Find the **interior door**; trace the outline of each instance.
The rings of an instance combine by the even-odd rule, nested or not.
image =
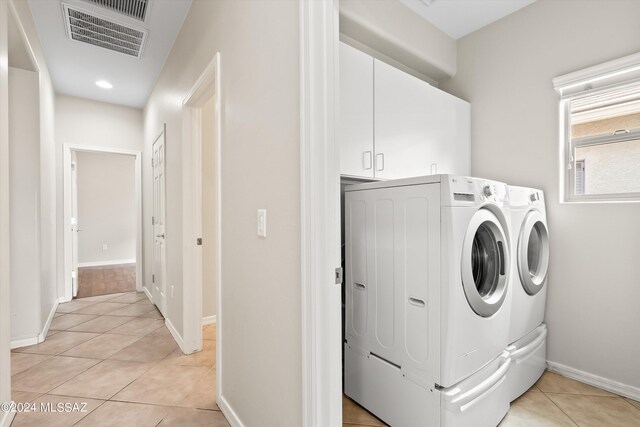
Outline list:
[[[71,151],[71,225],[70,223],[72,234],[72,266],[71,270],[72,282],[72,295],[75,299],[78,293],[78,282],[79,278],[78,271],[78,232],[80,232],[78,221],[77,187],[77,156],[75,151]]]
[[[165,129],[152,145],[153,158],[152,162],[153,170],[153,229],[154,243],[152,277],[152,291],[155,304],[163,315],[166,316],[165,312],[166,308],[166,247],[165,224],[166,217],[165,190]]]

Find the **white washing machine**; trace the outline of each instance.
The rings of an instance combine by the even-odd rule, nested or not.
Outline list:
[[[507,379],[507,388],[511,402],[530,388],[542,375],[546,366],[546,346],[547,326],[543,324],[547,290],[547,273],[549,262],[549,240],[543,191],[522,187],[508,186],[511,211],[512,246],[514,253],[512,272],[512,305],[508,351],[513,364]]]
[[[443,175],[347,186],[345,198],[346,293],[345,393],[391,426],[496,426],[508,411],[509,404],[504,385],[511,361],[506,352],[511,306],[510,277],[510,247],[508,193],[506,184],[482,179]]]

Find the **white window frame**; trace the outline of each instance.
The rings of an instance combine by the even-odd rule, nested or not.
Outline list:
[[[640,53],[631,55],[558,77],[553,79],[554,88],[560,96],[559,107],[559,153],[560,203],[601,203],[624,202],[640,202],[640,193],[628,193],[585,195],[575,195],[575,181],[574,177],[575,161],[573,155],[575,147],[625,141],[640,138],[640,132],[636,131],[621,135],[613,135],[577,138],[572,141],[571,134],[570,105],[572,100],[600,92],[605,92],[624,85],[640,83]]]

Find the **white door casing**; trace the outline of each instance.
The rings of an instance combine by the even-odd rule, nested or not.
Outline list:
[[[164,124],[162,130],[152,145],[153,191],[153,213],[152,224],[154,244],[152,270],[152,291],[154,302],[164,317],[166,317],[166,233],[165,227],[166,219],[166,202],[165,147],[165,133],[166,127]]]
[[[75,298],[78,292],[78,282],[79,278],[78,267],[78,232],[80,232],[78,221],[78,208],[77,185],[77,160],[76,151],[72,151],[71,154],[71,223],[67,225],[71,227],[72,237],[72,261],[71,266],[72,288],[72,297]]]

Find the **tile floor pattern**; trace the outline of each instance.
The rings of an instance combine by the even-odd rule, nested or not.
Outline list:
[[[215,324],[204,327],[203,351],[192,355],[183,355],[165,326],[162,316],[143,293],[130,292],[77,299],[59,306],[45,343],[12,350],[12,398],[16,402],[54,403],[86,403],[86,412],[52,413],[37,412],[17,414],[11,426],[64,427],[70,426],[91,427],[156,427],[230,427],[215,402],[215,351],[216,343]]]
[[[78,298],[90,297],[94,296],[117,293],[135,291],[136,287],[136,264],[120,264],[118,265],[87,267],[82,267],[78,268]]]
[[[511,404],[510,411],[500,424],[499,427],[554,427],[559,426],[602,427],[640,427],[640,402],[618,396],[608,392],[550,372],[546,372],[532,388]],[[343,397],[343,427],[386,426],[386,425],[347,397]]]

